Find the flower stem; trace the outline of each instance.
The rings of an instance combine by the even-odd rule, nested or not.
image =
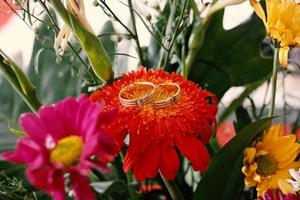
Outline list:
[[[271,86],[272,90],[271,97],[271,103],[269,108],[269,112],[268,116],[273,116],[274,112],[275,102],[276,92],[277,78],[277,74],[279,62],[279,48],[275,47],[274,50],[273,67],[272,78],[272,82]]]
[[[135,190],[130,188],[129,191],[130,199],[133,200],[137,200],[139,199],[139,195],[134,191]],[[127,183],[129,184],[134,181],[133,180],[132,172],[130,171],[126,173]]]
[[[182,194],[177,185],[174,181],[169,181],[163,176],[161,172],[159,172],[162,179],[173,200],[185,200],[184,196]]]
[[[181,11],[178,23],[176,25],[175,29],[171,29],[172,32],[174,33],[170,42],[168,50],[164,61],[164,65],[163,65],[166,70],[169,64],[169,59],[171,55],[171,52],[178,35],[179,35],[180,31],[179,33],[180,26],[184,18],[184,13],[185,13],[188,2],[188,0],[185,0]],[[175,5],[175,10],[176,8],[176,1],[174,1]],[[175,12],[176,14],[176,9]]]
[[[140,198],[138,194],[136,193],[134,189],[129,188],[129,192],[130,200],[139,200]],[[133,176],[131,171],[130,171],[126,173],[125,172],[127,181],[128,187],[129,185],[129,184],[133,182]],[[120,156],[122,163],[124,163],[124,155],[121,151]]]
[[[140,64],[143,66],[145,66],[143,55],[143,54],[139,40],[139,37],[138,36],[136,24],[134,12],[132,2],[132,0],[128,0],[128,4],[130,13],[131,21],[132,21],[134,36],[135,36],[134,38],[137,46],[138,56],[139,54]]]

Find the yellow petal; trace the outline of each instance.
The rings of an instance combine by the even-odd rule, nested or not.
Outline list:
[[[265,12],[260,4],[260,3],[255,0],[250,0],[250,2],[252,6],[254,9],[254,10],[258,16],[263,22],[266,28],[267,28],[267,25]]]
[[[282,179],[279,179],[278,182],[279,187],[281,190],[285,195],[290,194],[295,194],[295,191],[294,191],[292,186],[286,181]]]
[[[297,154],[299,151],[299,146],[296,142],[295,144],[296,139],[295,135],[287,135],[277,140],[273,145],[272,151],[270,152],[274,158],[277,162],[286,162],[290,160],[294,161],[295,157],[296,159]],[[291,156],[292,155],[294,156]]]
[[[252,163],[254,161],[256,152],[256,149],[251,147],[250,149],[249,147],[245,149],[244,152],[244,157],[243,162],[246,163]]]
[[[289,47],[281,47],[279,51],[279,61],[282,67],[283,66],[285,68],[289,67],[288,66],[288,57]]]

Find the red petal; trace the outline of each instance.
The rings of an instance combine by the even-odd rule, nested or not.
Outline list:
[[[193,166],[194,170],[198,171],[205,172],[208,166],[210,159],[210,157],[207,150],[203,144],[203,143],[199,141],[191,136],[185,136],[181,137],[180,136],[176,137],[176,145],[182,154],[189,160],[190,160]]]
[[[179,168],[179,161],[177,153],[174,146],[168,146],[164,148],[163,149],[161,152],[161,157],[160,168],[161,172],[165,178],[169,180],[173,180],[175,177]]]
[[[144,152],[145,153],[140,153],[136,159],[134,160],[133,165],[134,175],[137,180],[137,181],[141,182],[145,180],[147,178],[153,178],[157,175],[159,164],[160,156],[161,152],[160,143],[156,142],[150,142],[152,143],[148,147]]]

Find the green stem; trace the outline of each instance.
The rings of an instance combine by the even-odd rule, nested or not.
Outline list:
[[[139,198],[138,194],[133,190],[134,189],[129,188],[129,192],[130,198],[132,200],[138,200]],[[126,173],[127,183],[128,184],[129,184],[134,181],[133,180],[132,172],[130,171]]]
[[[190,0],[191,8],[192,8],[194,17],[199,16],[200,16],[200,13],[197,6],[196,2],[194,0]]]
[[[141,65],[144,66],[144,60],[142,51],[137,31],[135,18],[134,13],[133,7],[132,5],[132,1],[130,0],[128,0],[128,4],[130,12],[131,19],[133,27],[134,36],[135,36],[134,38],[136,42],[138,53]]]
[[[271,86],[272,90],[271,97],[271,102],[269,110],[269,114],[268,115],[269,117],[273,116],[274,112],[275,104],[276,91],[277,79],[277,74],[279,63],[279,48],[275,47],[274,50],[273,67],[272,78],[272,82]]]
[[[169,181],[163,176],[161,172],[159,172],[162,179],[173,200],[185,200],[184,196],[182,194],[177,185],[174,181]]]
[[[135,36],[135,34],[123,23],[120,19],[107,4],[105,1],[106,0],[99,0],[102,4],[108,11],[113,17],[113,19],[117,21],[125,30],[126,28],[126,30],[131,36]]]
[[[160,56],[157,67],[161,67],[163,68],[166,66],[162,66],[167,51],[168,53],[169,49],[169,42],[170,42],[168,37],[172,34],[173,29],[172,28],[172,24],[174,23],[176,14],[176,1],[171,2],[169,1],[170,6],[171,8],[170,13],[168,19],[167,26],[166,24],[165,37],[164,46],[168,48],[166,49],[164,48],[160,50]]]
[[[183,6],[180,16],[178,23],[176,25],[175,30],[171,30],[175,32],[174,33],[170,43],[170,45],[167,52],[164,64],[165,69],[167,69],[169,62],[169,58],[171,54],[172,48],[176,40],[179,33],[178,32],[182,21],[184,16],[184,12],[185,12],[187,6],[188,0],[185,0]]]
[[[129,191],[129,195],[131,200],[138,200],[140,199],[138,194],[132,189],[129,187],[130,188]],[[124,174],[126,174],[127,183],[128,185],[133,182],[134,179],[133,178],[132,172],[130,171]],[[124,156],[122,152],[121,151],[120,156],[122,163],[124,162]]]

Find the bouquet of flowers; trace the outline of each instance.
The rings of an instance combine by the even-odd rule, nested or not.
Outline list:
[[[1,88],[0,135],[3,139],[0,145],[0,199],[16,200],[21,199],[90,200],[99,199],[118,200],[122,199],[225,200],[300,200],[300,146],[297,130],[300,125],[300,115],[297,106],[290,105],[287,97],[298,98],[285,91],[285,80],[291,76],[297,76],[297,49],[300,45],[300,3],[293,0],[268,0],[261,2],[254,0],[220,0],[207,2],[191,0],[144,0],[96,0],[92,1],[74,0],[18,0],[14,1],[0,0],[4,18],[0,25],[4,24],[10,13],[19,18],[36,34],[29,66],[22,66],[1,48],[0,53]],[[255,11],[248,19],[227,31],[223,27],[225,8],[237,4],[247,5]],[[223,105],[225,97],[236,85],[244,90],[232,99],[231,103]],[[278,110],[277,80],[282,80],[282,109]],[[267,88],[259,106],[252,95],[263,87]],[[89,14],[104,26],[102,31],[96,31],[90,20]],[[115,11],[112,5],[117,3],[128,17],[121,17],[123,13]],[[142,43],[144,35],[148,35],[148,45]],[[100,17],[91,9],[95,9],[105,17]]]

